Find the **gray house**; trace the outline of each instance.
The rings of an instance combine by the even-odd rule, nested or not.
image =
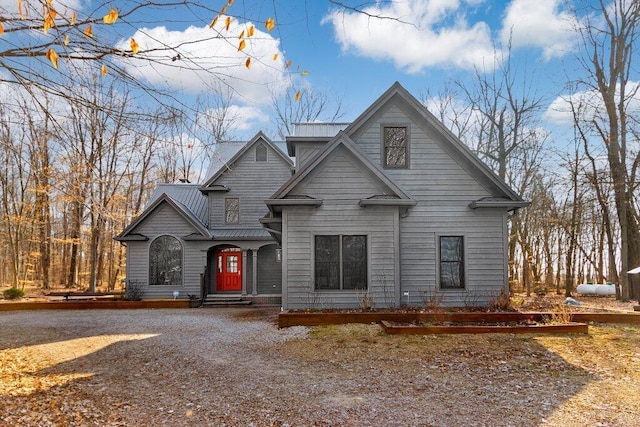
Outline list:
[[[262,302],[281,304],[281,267],[279,247],[258,221],[269,211],[263,201],[292,176],[293,162],[282,150],[262,133],[258,133],[253,139],[246,143],[231,142],[218,145],[207,174],[208,178],[203,184],[161,184],[155,190],[146,208],[116,239],[127,244],[127,286],[141,286],[144,298],[171,298],[176,291],[183,297],[200,294],[230,296],[242,296]]]
[[[445,306],[487,305],[504,290],[508,291],[508,217],[527,204],[492,172],[397,82],[351,124],[300,123],[286,141],[287,155],[260,133],[225,163],[213,167],[209,179],[201,186],[160,185],[146,210],[118,238],[128,244],[127,278],[144,283],[146,297],[167,297],[175,288],[185,293],[198,293],[201,273],[207,293],[228,293],[279,298],[284,309],[337,307],[420,305],[435,297]],[[289,156],[296,159],[294,175]]]

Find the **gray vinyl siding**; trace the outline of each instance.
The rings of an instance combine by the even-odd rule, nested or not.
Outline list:
[[[282,262],[276,262],[276,251],[277,245],[274,244],[261,247],[258,251],[257,282],[257,288],[258,294],[280,294],[282,290]]]
[[[250,227],[261,228],[259,221],[268,211],[264,201],[280,187],[285,181],[291,177],[291,168],[284,159],[267,146],[268,154],[268,162],[255,162],[255,148],[250,149],[223,174],[215,183],[229,187],[230,191],[221,193],[215,192],[209,193],[209,228],[239,228]],[[240,205],[240,216],[238,224],[225,224],[225,198],[238,198]]]
[[[200,295],[200,275],[204,270],[206,263],[206,254],[207,242],[185,241],[181,238],[192,233],[196,230],[169,205],[164,205],[148,217],[135,231],[150,238],[145,242],[133,241],[127,243],[127,280],[143,283],[144,289],[144,299],[162,298],[173,298],[173,291],[180,291],[180,298],[187,298],[188,294]],[[149,248],[153,239],[162,235],[172,235],[180,240],[183,248],[183,260],[182,267],[183,273],[182,286],[168,286],[156,285],[152,286],[148,285],[149,263]]]
[[[301,144],[296,147],[296,168],[298,169],[311,159],[322,149],[325,144]]]
[[[409,302],[413,305],[420,305],[426,293],[440,292],[445,295],[443,304],[450,306],[470,305],[474,303],[486,304],[499,293],[506,282],[504,210],[496,209],[473,210],[468,207],[469,203],[480,198],[493,195],[490,187],[482,182],[482,178],[474,176],[453,158],[447,149],[445,139],[431,129],[418,126],[400,107],[392,106],[383,113],[372,119],[358,135],[354,135],[356,145],[368,155],[376,164],[381,165],[381,138],[380,131],[382,125],[411,123],[409,150],[410,166],[406,169],[384,169],[385,173],[414,199],[418,202],[400,222],[402,303],[407,302],[403,292],[409,292]],[[464,291],[439,290],[437,282],[436,235],[461,235],[465,237],[466,253],[466,287]]]
[[[352,155],[340,147],[294,190],[291,194],[304,194],[324,201],[321,207],[283,208],[283,221],[286,225],[286,231],[283,235],[283,257],[286,261],[286,269],[282,270],[286,285],[284,302],[286,308],[357,307],[366,291],[315,291],[314,286],[314,235],[366,235],[368,248],[368,291],[374,298],[376,307],[395,305],[396,285],[395,280],[398,249],[393,243],[397,236],[395,222],[397,207],[359,207],[358,201],[373,194],[379,194],[385,191]]]

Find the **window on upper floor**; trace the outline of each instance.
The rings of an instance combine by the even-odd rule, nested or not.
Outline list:
[[[408,167],[408,126],[383,126],[382,129],[383,139],[382,144],[383,166],[386,168],[404,168]]]
[[[362,290],[367,289],[367,237],[363,235],[315,235],[315,290]]]
[[[267,160],[267,148],[264,144],[260,143],[262,144],[257,145],[255,152],[255,158],[256,162],[266,162]]]
[[[179,240],[172,236],[164,235],[158,237],[151,242],[149,249],[149,285],[165,285],[182,286],[182,246]]]
[[[464,248],[464,240],[463,236],[439,236],[439,283],[441,289],[465,289],[465,284]]]
[[[239,216],[240,212],[239,207],[239,198],[225,198],[225,224],[239,224]]]

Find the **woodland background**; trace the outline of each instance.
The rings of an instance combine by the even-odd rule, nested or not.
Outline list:
[[[183,102],[174,95],[143,83],[123,64],[135,56],[154,64],[161,55],[187,68],[191,65],[169,45],[162,52],[141,50],[133,38],[123,46],[95,35],[101,27],[121,24],[144,8],[163,8],[169,3],[134,4],[124,1],[104,15],[77,17],[71,10],[57,11],[51,2],[18,3],[17,9],[0,13],[0,78],[4,94],[0,102],[0,260],[0,286],[112,290],[120,288],[125,277],[125,247],[112,239],[143,209],[155,185],[162,182],[199,181],[217,145],[233,139],[242,115],[232,108],[232,94],[223,79],[193,101]],[[640,238],[637,190],[640,161],[640,76],[638,69],[638,34],[640,30],[640,1],[616,0],[612,2],[588,2],[590,10],[575,8],[580,49],[577,55],[584,72],[577,79],[567,74],[566,85],[575,95],[563,100],[573,120],[573,135],[560,141],[542,124],[543,97],[532,90],[525,67],[503,54],[489,72],[477,69],[471,82],[452,80],[439,89],[428,85],[420,96],[424,104],[503,179],[532,204],[511,219],[509,244],[511,288],[517,291],[551,291],[568,294],[579,282],[620,283],[620,299],[640,298],[640,290],[625,272],[640,265]],[[293,83],[285,93],[273,93],[271,127],[263,130],[274,140],[281,140],[294,122],[343,119],[340,98]],[[224,37],[240,52],[257,30],[246,27],[231,31],[229,21],[234,18],[232,0],[217,9],[186,1],[170,7],[196,7],[196,13],[212,17],[211,27],[216,37]],[[249,69],[259,60],[248,52],[242,66]],[[329,1],[336,6],[357,10],[356,3]],[[263,31],[271,31],[276,23],[263,16]],[[45,32],[49,37],[31,37],[34,31]],[[395,19],[378,15],[371,19]],[[302,77],[306,71],[291,70]]]

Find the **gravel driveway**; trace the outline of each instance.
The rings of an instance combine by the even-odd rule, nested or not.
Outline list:
[[[382,426],[429,425],[517,426],[540,425],[633,425],[638,418],[638,409],[627,402],[600,402],[597,411],[588,412],[593,399],[598,399],[605,374],[587,371],[550,350],[554,340],[560,345],[588,343],[590,338],[552,338],[548,347],[540,345],[537,338],[509,336],[392,337],[381,335],[379,326],[369,325],[322,329],[312,333],[302,326],[280,330],[275,327],[275,311],[234,309],[34,311],[0,313],[0,425],[156,425],[237,426],[378,425]],[[640,392],[633,372],[625,379],[615,379],[611,387],[625,387],[631,397]]]

